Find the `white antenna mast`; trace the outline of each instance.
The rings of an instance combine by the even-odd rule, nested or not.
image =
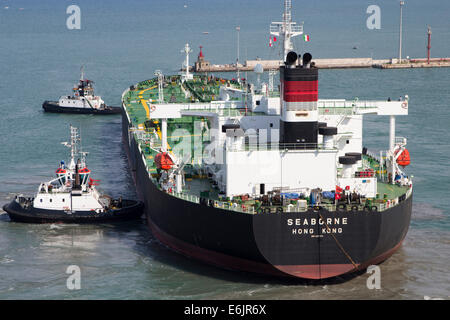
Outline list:
[[[237,58],[236,62],[237,76],[237,80],[240,84],[241,79],[240,81],[239,59],[240,53],[240,26],[238,26],[236,27],[237,35]]]
[[[292,0],[284,0],[284,5],[283,22],[272,22],[270,29],[270,34],[274,36],[280,37],[283,44],[284,52],[283,61],[285,61],[286,57],[289,52],[293,50],[292,38],[303,34],[303,25],[297,25],[297,23],[292,21]]]
[[[164,104],[164,94],[163,90],[164,76],[160,70],[156,70],[154,74],[158,77],[158,103],[162,104],[163,102]]]
[[[192,51],[192,50],[187,42],[185,46],[181,51],[181,52],[186,54],[185,63],[184,62],[186,70],[184,75],[182,75],[182,80],[183,82],[189,80],[193,78],[193,75],[190,74],[189,69],[190,68],[189,63],[189,55]]]
[[[74,168],[75,166],[75,157],[79,154],[78,145],[79,141],[80,143],[80,137],[78,133],[78,129],[70,125],[71,141],[70,145],[66,142],[61,143],[67,147],[71,148],[71,158],[69,166],[69,168]]]
[[[81,73],[81,75],[80,80],[83,81],[84,79],[84,65],[82,65],[80,69]]]

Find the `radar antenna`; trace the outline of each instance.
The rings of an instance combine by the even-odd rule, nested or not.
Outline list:
[[[293,47],[292,38],[303,34],[303,25],[297,25],[297,23],[292,21],[292,0],[284,0],[284,5],[283,22],[273,22],[270,26],[270,34],[274,36],[280,37],[282,39],[284,52],[283,61],[285,61],[287,54],[294,49]]]

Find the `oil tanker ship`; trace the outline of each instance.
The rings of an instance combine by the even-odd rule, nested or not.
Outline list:
[[[384,261],[399,248],[409,229],[412,205],[413,183],[403,170],[410,162],[406,139],[395,135],[395,116],[408,115],[408,97],[395,101],[375,101],[319,99],[318,92],[319,73],[309,53],[299,55],[293,51],[292,38],[303,34],[303,27],[291,21],[291,1],[285,0],[283,20],[272,24],[269,31],[283,43],[285,64],[280,68],[280,87],[274,88],[272,77],[268,83],[253,85],[243,79],[229,80],[212,76],[191,74],[189,66],[190,45],[184,47],[186,71],[178,75],[165,76],[158,70],[155,77],[131,86],[122,95],[123,139],[139,196],[144,203],[148,225],[152,232],[163,244],[184,255],[224,268],[272,275],[314,279],[325,279],[353,272]],[[390,116],[389,149],[375,154],[363,147],[363,115]]]

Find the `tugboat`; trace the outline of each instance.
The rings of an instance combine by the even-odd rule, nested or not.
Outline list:
[[[12,202],[4,206],[3,210],[7,212],[11,220],[16,222],[39,223],[89,223],[108,222],[120,220],[126,220],[140,217],[143,211],[143,202],[131,200],[115,199],[101,193],[95,188],[99,181],[90,178],[91,172],[86,165],[86,152],[79,151],[78,144],[80,140],[77,128],[71,126],[71,143],[62,143],[71,148],[71,158],[68,166],[62,160],[56,172],[56,179],[40,184],[35,198],[28,198],[21,196],[16,196]]]
[[[60,113],[95,114],[117,114],[121,112],[121,107],[117,107],[107,106],[100,96],[95,96],[93,86],[94,82],[84,78],[84,70],[82,66],[81,71],[81,76],[78,85],[74,86],[72,96],[63,96],[57,101],[45,101],[43,104],[43,108],[45,112]]]

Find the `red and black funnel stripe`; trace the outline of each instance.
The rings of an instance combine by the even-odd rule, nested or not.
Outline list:
[[[318,100],[318,69],[312,68],[289,68],[281,67],[280,69],[281,77],[280,77],[282,84],[283,100],[286,102],[314,102]]]

